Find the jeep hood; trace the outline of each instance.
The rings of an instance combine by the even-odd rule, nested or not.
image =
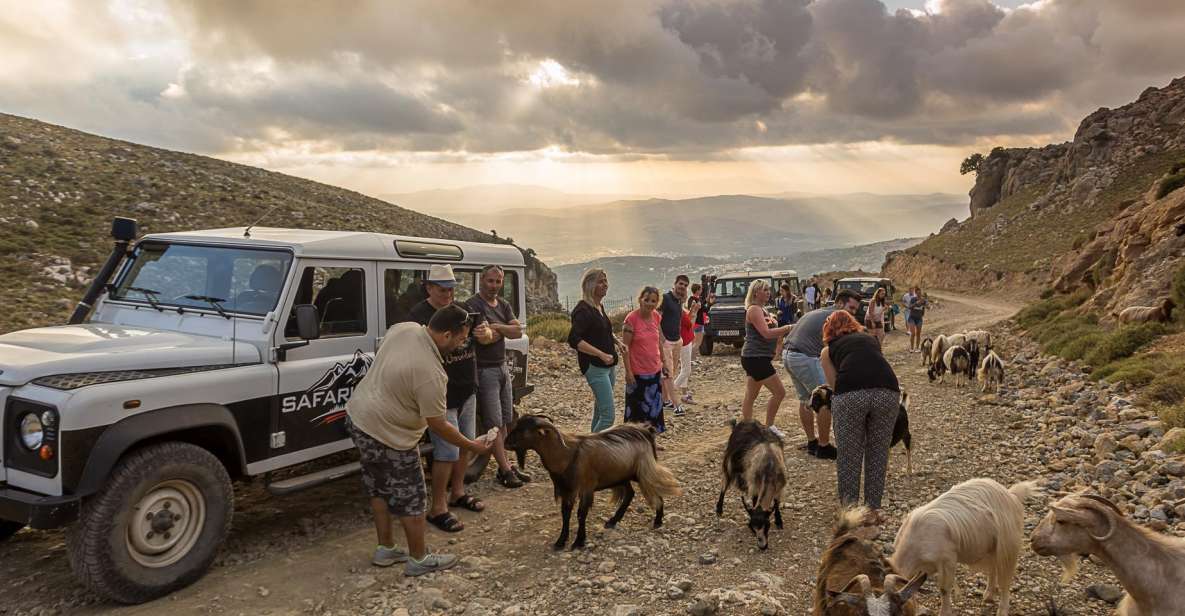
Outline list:
[[[232,343],[228,340],[157,329],[99,324],[81,324],[30,329],[0,335],[0,385],[20,386],[42,376],[90,372],[232,364]],[[234,363],[252,363],[260,361],[259,351],[250,344],[239,342],[234,348]]]

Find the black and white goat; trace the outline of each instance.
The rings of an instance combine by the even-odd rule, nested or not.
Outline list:
[[[768,428],[752,420],[735,423],[725,449],[722,465],[722,483],[716,507],[717,516],[723,515],[724,498],[729,487],[734,484],[742,493],[741,502],[749,517],[748,528],[757,537],[758,547],[763,550],[768,549],[768,537],[771,516],[778,529],[784,528],[780,509],[780,499],[787,481],[787,477],[782,440]]]
[[[620,424],[596,434],[572,434],[561,432],[547,417],[540,415],[523,415],[508,428],[505,447],[517,453],[521,465],[527,450],[536,450],[552,480],[555,498],[561,506],[562,530],[553,547],[557,550],[563,549],[568,539],[572,509],[579,503],[577,536],[572,544],[573,549],[584,547],[586,538],[586,519],[597,491],[610,489],[619,503],[618,509],[604,526],[614,528],[628,509],[635,494],[631,482],[637,483],[645,499],[655,511],[654,528],[662,527],[665,498],[681,495],[682,491],[678,482],[670,470],[657,462],[654,429],[633,423]]]
[[[934,362],[928,371],[928,376],[930,381],[938,380],[940,384],[944,382],[946,372],[950,372],[955,378],[956,387],[962,387],[965,383],[970,370],[970,357],[965,348],[956,345],[947,348],[941,358]]]
[[[969,361],[967,375],[969,381],[975,379],[978,369],[981,357],[981,348],[977,339],[969,337],[963,345],[963,347],[968,352]]]
[[[977,377],[980,385],[981,392],[988,392],[989,390],[993,393],[997,392],[1001,383],[1003,382],[1005,365],[1002,359],[993,351],[988,351],[981,361],[979,368]]]
[[[908,412],[910,398],[908,392],[901,390],[898,413],[894,427],[890,445],[890,449],[900,443],[904,444],[906,452],[907,475],[912,476],[912,436],[910,430]],[[828,385],[824,384],[812,390],[809,406],[813,411],[817,413],[824,408],[830,409],[831,404],[834,393],[832,388]]]

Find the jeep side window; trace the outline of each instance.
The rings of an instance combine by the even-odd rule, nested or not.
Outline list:
[[[458,283],[455,289],[455,301],[461,303],[465,302],[471,297],[479,293],[479,285],[480,269],[456,269]],[[517,271],[507,270],[505,273],[503,286],[500,296],[501,300],[507,302],[516,312],[518,309],[518,283],[517,279],[518,275]]]
[[[333,337],[366,334],[366,303],[364,274],[363,269],[314,266],[304,268],[293,305],[311,303],[318,309],[321,337]],[[297,330],[295,316],[291,314],[284,332],[288,339],[297,339]]]
[[[409,320],[409,313],[412,308],[426,297],[422,287],[422,282],[426,276],[427,272],[423,270],[408,270],[392,268],[384,271],[385,321],[385,327],[388,328],[394,324]]]

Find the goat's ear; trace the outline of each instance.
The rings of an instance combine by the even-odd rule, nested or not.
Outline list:
[[[1052,504],[1051,508],[1057,521],[1082,527],[1093,538],[1098,541],[1108,540],[1115,530],[1115,523],[1110,516],[1114,514],[1103,506],[1087,502],[1084,507],[1064,507]]]

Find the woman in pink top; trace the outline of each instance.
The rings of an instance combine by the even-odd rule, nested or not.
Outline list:
[[[625,361],[626,391],[625,421],[648,423],[659,432],[665,431],[661,383],[668,370],[663,364],[660,349],[660,317],[656,310],[661,300],[660,292],[656,287],[646,286],[638,296],[639,308],[629,313],[624,321],[623,332],[623,342],[626,348]]]

